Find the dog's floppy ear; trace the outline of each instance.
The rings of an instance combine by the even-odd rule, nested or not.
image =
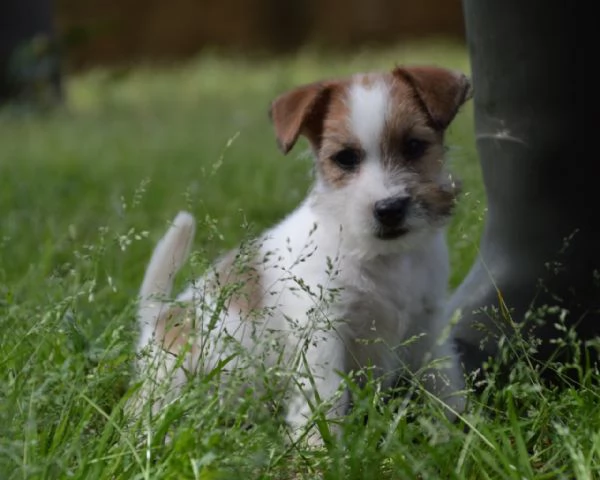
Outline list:
[[[468,78],[463,74],[444,68],[428,66],[416,66],[412,67],[398,67],[392,71],[393,75],[408,83],[415,92],[417,97],[423,108],[427,113],[435,127],[440,130],[445,129],[454,118],[460,108],[473,94],[471,84]]]
[[[282,94],[272,102],[269,111],[269,117],[274,126],[278,146],[284,154],[288,153],[295,144],[300,134],[305,135],[314,146],[318,146],[323,128],[323,123],[330,97],[332,85],[321,82],[303,86]]]

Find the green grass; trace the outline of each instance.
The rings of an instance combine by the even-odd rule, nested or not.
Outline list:
[[[129,385],[135,327],[133,301],[152,247],[178,209],[188,209],[201,221],[195,244],[198,258],[209,259],[278,220],[298,204],[310,185],[310,161],[304,141],[286,158],[278,152],[267,116],[268,101],[286,88],[315,79],[369,69],[386,69],[397,63],[435,63],[468,71],[468,59],[462,47],[430,43],[342,56],[306,52],[287,60],[224,59],[207,54],[189,64],[170,68],[142,67],[126,71],[97,71],[68,79],[68,104],[63,111],[37,116],[11,111],[0,116],[0,478],[179,478],[228,479],[247,478],[304,479],[571,478],[600,478],[600,391],[589,381],[594,372],[581,373],[582,388],[558,392],[542,385],[534,369],[528,367],[526,341],[512,345],[518,354],[510,385],[485,387],[483,396],[471,395],[471,404],[460,425],[446,425],[435,400],[422,397],[420,402],[381,404],[374,384],[356,393],[356,408],[344,424],[343,442],[318,452],[287,444],[278,421],[264,411],[269,399],[240,396],[224,407],[210,391],[211,378],[201,378],[142,435],[125,420],[121,407],[132,391]],[[486,203],[474,148],[472,106],[466,106],[452,126],[448,136],[450,167],[464,183],[464,194],[448,234],[453,257],[451,285],[456,287],[475,257]],[[194,273],[190,266],[177,282],[179,286]],[[168,430],[173,442],[165,446],[162,441]]]

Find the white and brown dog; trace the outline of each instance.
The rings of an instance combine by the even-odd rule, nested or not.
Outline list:
[[[436,67],[399,67],[388,73],[358,74],[348,78],[308,84],[281,95],[271,104],[270,115],[281,151],[288,153],[302,134],[309,140],[316,160],[316,181],[307,199],[283,221],[253,242],[222,257],[211,270],[173,301],[169,300],[173,277],[186,261],[194,233],[194,219],[185,212],[180,213],[154,251],[143,282],[139,312],[141,334],[137,350],[151,352],[140,356],[141,367],[155,366],[157,384],[168,384],[173,396],[190,373],[209,372],[228,358],[227,367],[252,368],[253,361],[268,366],[280,362],[296,371],[286,400],[286,419],[295,434],[304,430],[310,420],[316,398],[331,402],[327,411],[328,419],[344,413],[350,401],[339,376],[371,367],[384,386],[391,386],[403,372],[417,372],[434,359],[446,359],[425,376],[424,386],[445,402],[449,418],[464,409],[463,378],[450,338],[443,335],[449,321],[442,316],[450,270],[444,227],[451,214],[458,190],[444,169],[444,133],[460,107],[471,95],[470,83],[464,75]],[[147,376],[140,399],[151,401],[156,411],[168,396],[153,397],[154,382]]]

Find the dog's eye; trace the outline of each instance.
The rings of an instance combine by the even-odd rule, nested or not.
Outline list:
[[[402,148],[402,152],[404,157],[408,160],[416,160],[424,155],[429,145],[427,141],[422,140],[412,137],[405,139]]]
[[[356,169],[360,163],[361,159],[361,153],[359,150],[352,148],[344,148],[333,155],[331,158],[334,162],[344,170],[351,171]]]

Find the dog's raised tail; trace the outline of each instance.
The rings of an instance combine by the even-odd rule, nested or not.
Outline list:
[[[195,232],[195,219],[189,212],[181,211],[177,215],[166,233],[155,248],[145,273],[140,292],[140,310],[150,308],[162,303],[172,290],[174,277],[184,264],[189,255]]]

